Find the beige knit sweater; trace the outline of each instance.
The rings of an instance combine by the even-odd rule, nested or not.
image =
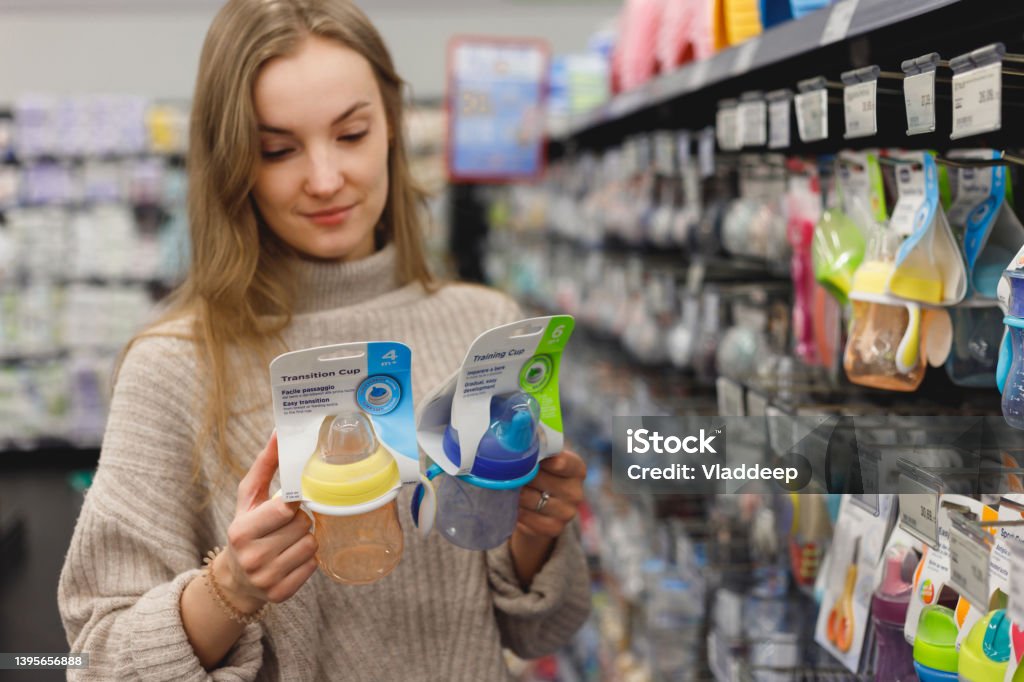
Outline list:
[[[91,654],[90,669],[79,671],[77,679],[143,680],[234,680],[499,681],[509,677],[502,655],[503,645],[522,657],[538,657],[564,644],[583,622],[590,608],[587,568],[574,527],[567,530],[526,593],[519,587],[506,545],[486,553],[461,550],[435,533],[423,541],[414,530],[409,511],[410,485],[399,498],[406,550],[398,567],[387,577],[370,586],[341,586],[318,572],[287,602],[272,607],[264,622],[249,626],[218,669],[207,675],[189,645],[180,619],[179,598],[186,584],[198,575],[202,556],[212,546],[225,544],[226,530],[233,517],[236,480],[226,480],[212,451],[203,453],[198,484],[192,482],[190,454],[199,426],[195,397],[204,389],[191,342],[169,337],[142,339],[127,354],[115,387],[97,475],[85,501],[60,578],[59,605],[72,651]],[[303,292],[297,316],[284,334],[289,350],[349,341],[396,340],[413,348],[413,394],[418,400],[456,369],[477,334],[520,317],[516,304],[503,295],[481,287],[449,285],[430,295],[418,284],[397,287],[394,280],[395,251],[389,247],[364,260],[347,264],[303,263],[299,266]],[[267,367],[237,367],[237,376],[245,381],[234,406],[243,413],[232,419],[227,435],[232,451],[247,467],[267,441],[273,427]]]

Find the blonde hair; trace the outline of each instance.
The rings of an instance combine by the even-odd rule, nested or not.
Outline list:
[[[403,85],[384,42],[367,17],[348,0],[229,0],[216,15],[204,41],[192,107],[188,156],[188,211],[191,239],[191,263],[185,282],[169,297],[167,313],[136,338],[162,334],[157,327],[168,320],[189,318],[193,326],[188,338],[196,343],[198,357],[211,378],[201,405],[203,424],[194,452],[194,474],[199,472],[198,452],[211,440],[225,469],[241,476],[245,469],[227,448],[226,434],[236,382],[228,368],[229,350],[251,353],[264,363],[284,348],[279,335],[291,320],[295,297],[294,276],[282,265],[296,254],[262,223],[250,197],[260,157],[258,126],[252,94],[260,69],[269,60],[294,53],[308,35],[331,39],[360,54],[370,63],[381,94],[389,130],[389,190],[377,232],[378,242],[395,242],[398,281],[403,284],[419,281],[430,288],[433,281],[427,265],[419,216],[427,194],[416,184],[410,172],[403,133]]]

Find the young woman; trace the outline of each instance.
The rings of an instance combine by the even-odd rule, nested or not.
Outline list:
[[[131,344],[119,369],[97,476],[81,513],[60,580],[59,603],[72,650],[92,654],[82,679],[493,680],[508,678],[501,647],[528,658],[548,653],[565,643],[589,613],[587,567],[572,522],[582,497],[583,462],[569,451],[550,458],[522,496],[519,523],[508,544],[485,553],[460,550],[435,534],[424,541],[414,532],[408,510],[410,489],[400,496],[406,549],[399,567],[374,585],[352,587],[335,584],[315,568],[315,545],[305,513],[270,496],[277,463],[267,361],[281,351],[349,341],[392,339],[414,349],[413,382],[417,400],[456,368],[476,334],[522,316],[509,298],[484,288],[433,283],[426,267],[418,217],[421,195],[409,176],[402,130],[402,86],[381,38],[363,14],[346,0],[229,0],[214,20],[203,47],[191,119],[189,166],[192,261],[187,280],[171,300],[168,314]],[[214,545],[226,545],[202,577],[200,560]]]

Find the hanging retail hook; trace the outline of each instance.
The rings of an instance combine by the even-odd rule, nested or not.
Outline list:
[[[818,76],[798,81],[797,86],[798,92],[803,93],[821,89],[827,89],[840,90],[844,88],[844,84],[841,82],[827,80],[824,76]]]

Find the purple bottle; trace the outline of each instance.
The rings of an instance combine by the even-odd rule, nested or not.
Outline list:
[[[912,589],[912,577],[919,558],[913,549],[899,545],[891,547],[885,558],[883,579],[874,593],[871,608],[872,619],[876,632],[876,682],[909,682],[918,680],[914,668],[912,647],[904,638],[904,626]]]

